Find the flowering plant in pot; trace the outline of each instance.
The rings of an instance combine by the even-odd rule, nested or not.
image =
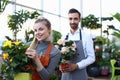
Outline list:
[[[75,42],[70,40],[71,41],[63,40],[59,39],[57,42],[57,44],[55,45],[61,52],[62,53],[60,63],[62,67],[63,68],[69,66],[69,61],[76,53],[76,46]]]
[[[14,74],[22,72],[31,73],[32,73],[32,70],[28,70],[27,67],[29,65],[35,66],[35,65],[31,59],[29,58],[24,54],[26,50],[28,47],[28,45],[27,45],[21,41],[14,41],[8,40],[4,42],[2,47],[3,55],[3,63],[1,69],[2,70],[1,73],[1,77],[6,80],[14,80]]]

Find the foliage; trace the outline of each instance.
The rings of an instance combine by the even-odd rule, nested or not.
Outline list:
[[[120,22],[120,13],[117,13],[112,16],[115,18]]]
[[[108,20],[111,21],[113,20],[113,17],[102,17],[101,20],[104,21]]]
[[[48,80],[60,80],[58,75],[55,75],[58,73],[51,75],[50,74],[50,79]]]
[[[53,42],[56,43],[61,37],[62,36],[61,33],[55,30],[52,30],[52,34]]]
[[[4,42],[2,48],[1,48],[3,52],[3,60],[4,60],[1,68],[2,72],[1,73],[1,77],[4,79],[9,80],[13,80],[14,73],[23,72],[27,72],[31,73],[33,71],[29,70],[26,70],[26,68],[28,65],[32,65],[35,66],[35,65],[31,59],[29,58],[24,54],[26,50],[28,47],[29,46],[25,44],[21,41],[14,41],[8,40]]]
[[[37,11],[31,12],[30,12],[26,10],[24,11],[25,10],[21,10],[17,12],[16,11],[14,15],[9,15],[8,18],[8,28],[10,28],[10,31],[11,29],[15,38],[15,41],[17,37],[17,33],[22,29],[22,24],[28,20],[28,19],[32,19],[36,18],[40,15]]]
[[[116,30],[115,31],[112,35],[117,36],[115,37],[120,38],[120,30],[115,28],[112,30]],[[120,22],[120,13],[116,13],[116,14],[112,16]]]
[[[109,44],[109,39],[107,38],[105,38],[101,36],[96,36],[94,40],[95,53],[96,59],[95,63],[91,65],[104,66],[111,64],[109,63],[108,54],[109,56],[109,52],[106,51],[108,47],[109,46],[105,47],[102,46],[107,45]],[[106,49],[106,50],[103,49],[107,48]],[[108,58],[103,58],[106,57]]]
[[[115,59],[120,58],[120,46],[118,44],[117,46],[115,42],[117,42],[113,40],[110,44],[107,49],[109,50],[111,57],[110,55],[111,59]]]
[[[114,42],[111,42],[111,44],[113,44],[111,47],[112,50],[111,58],[113,58],[116,59],[120,57],[120,46],[118,44],[115,43],[117,41],[113,40]],[[120,39],[120,30],[115,28],[113,29],[115,31],[111,34],[119,39]],[[117,13],[113,15],[113,18],[117,19],[120,22],[120,13]],[[113,43],[114,43],[114,44]]]
[[[73,56],[74,55],[76,54],[76,46],[74,42],[70,40],[71,41],[63,40],[59,39],[56,45],[55,46],[60,50],[62,54],[61,58],[61,62],[63,62],[67,60],[70,60]]]
[[[82,28],[85,27],[91,29],[97,29],[102,27],[102,24],[98,23],[99,22],[99,18],[97,18],[93,15],[91,14],[87,16],[88,17],[83,18],[81,24],[83,25],[81,26]]]
[[[5,9],[7,5],[9,0],[0,0],[0,12],[3,12]]]
[[[105,44],[106,43],[106,39],[104,37],[100,36],[96,36],[94,42],[97,43]]]
[[[25,30],[25,41],[27,42],[31,42],[33,40],[34,36],[34,31],[32,30],[29,31]],[[29,36],[32,35],[32,37]]]
[[[118,29],[116,29],[116,31],[111,35],[117,36],[115,37],[120,38],[120,30]]]

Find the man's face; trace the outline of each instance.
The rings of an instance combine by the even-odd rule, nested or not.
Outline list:
[[[82,18],[80,18],[78,13],[69,13],[68,15],[70,27],[74,30],[76,30],[78,27],[79,23],[81,19]]]

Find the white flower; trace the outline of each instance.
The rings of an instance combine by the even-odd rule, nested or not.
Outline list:
[[[54,46],[58,49],[59,49],[59,46],[57,45]]]
[[[67,47],[62,47],[61,51],[64,55],[65,54],[68,52],[69,52],[69,48]]]
[[[61,39],[60,39],[56,42],[59,44],[63,44],[64,41]]]
[[[61,51],[62,55],[61,59],[62,57],[62,60],[70,60],[75,53],[76,55],[76,46],[75,42],[66,40],[59,39],[57,42],[57,44],[55,46]]]

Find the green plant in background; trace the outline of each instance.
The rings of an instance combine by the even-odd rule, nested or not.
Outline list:
[[[102,24],[99,23],[99,18],[96,18],[94,15],[90,14],[88,16],[83,18],[81,24],[83,25],[81,26],[82,28],[85,27],[89,29],[97,29],[102,27]]]
[[[100,61],[100,65],[110,65],[110,61],[108,60],[113,59],[115,59],[120,58],[120,46],[116,43],[118,38],[119,40],[120,38],[120,30],[115,28],[113,25],[108,25],[108,26],[107,30],[102,31],[107,34],[107,36],[105,44],[103,46],[103,50],[104,48],[103,52],[102,57],[105,57],[103,56],[109,54],[109,59],[105,58],[100,60],[103,60],[101,61]],[[113,14],[113,18],[116,18],[119,22],[120,20],[120,14],[118,13],[117,12],[114,16]],[[111,39],[113,40],[108,39],[108,37],[110,35],[112,35],[116,38]],[[109,34],[109,28],[110,29],[114,30],[113,31],[113,33],[111,34]],[[111,17],[111,19],[112,19],[112,18]],[[119,42],[119,41],[118,40],[118,42]],[[106,60],[106,61],[105,62],[105,60]]]
[[[106,43],[106,39],[104,37],[100,36],[96,36],[94,40],[95,43],[99,43],[104,44]]]
[[[110,53],[110,57],[113,59],[119,58],[120,56],[120,46],[116,43],[117,41],[115,40],[120,39],[120,30],[115,28],[113,25],[109,25],[111,26],[108,26],[107,30],[103,32],[108,34],[106,35],[109,35],[109,29],[112,29],[113,31],[114,32],[110,35],[112,35],[116,38],[114,39],[113,39],[110,41],[109,42],[106,48],[105,47],[105,51]],[[118,20],[120,23],[120,14],[118,13],[114,14],[116,15],[112,15],[113,17],[114,18]]]
[[[117,13],[113,15],[112,16],[120,22],[120,13]]]
[[[119,44],[116,44],[117,41],[115,39],[113,43],[115,44],[113,45],[112,46],[112,51],[111,58],[118,59],[116,58],[120,58],[120,48]],[[118,43],[119,42],[120,36],[120,29],[118,29],[114,28],[113,30],[115,31],[111,34],[114,36],[118,39]],[[112,14],[113,18],[114,18],[120,22],[120,13],[117,13],[113,15]]]
[[[16,14],[13,15],[9,15],[8,18],[8,29],[9,27],[11,31],[12,29],[13,35],[15,40],[17,40],[17,34],[20,30],[21,31],[23,23],[24,23],[29,19],[33,19],[38,17],[39,16],[41,15],[36,11],[32,12],[30,12],[26,10],[21,10],[14,13]]]
[[[56,43],[61,37],[62,36],[61,33],[55,30],[52,30],[52,34],[53,42]]]
[[[48,80],[60,80],[58,75],[56,74],[58,73],[53,73],[55,74],[50,75],[50,79]]]
[[[115,28],[113,28],[114,31],[112,35],[113,35],[120,39],[120,30]],[[120,22],[120,13],[117,13],[113,15],[112,14],[113,18],[114,18]]]
[[[9,0],[0,0],[0,13],[2,13],[5,9],[7,5]]]
[[[25,30],[25,41],[27,42],[31,42],[33,40],[34,36],[34,31],[32,30],[29,31]],[[32,36],[32,37],[29,36],[33,35]]]

